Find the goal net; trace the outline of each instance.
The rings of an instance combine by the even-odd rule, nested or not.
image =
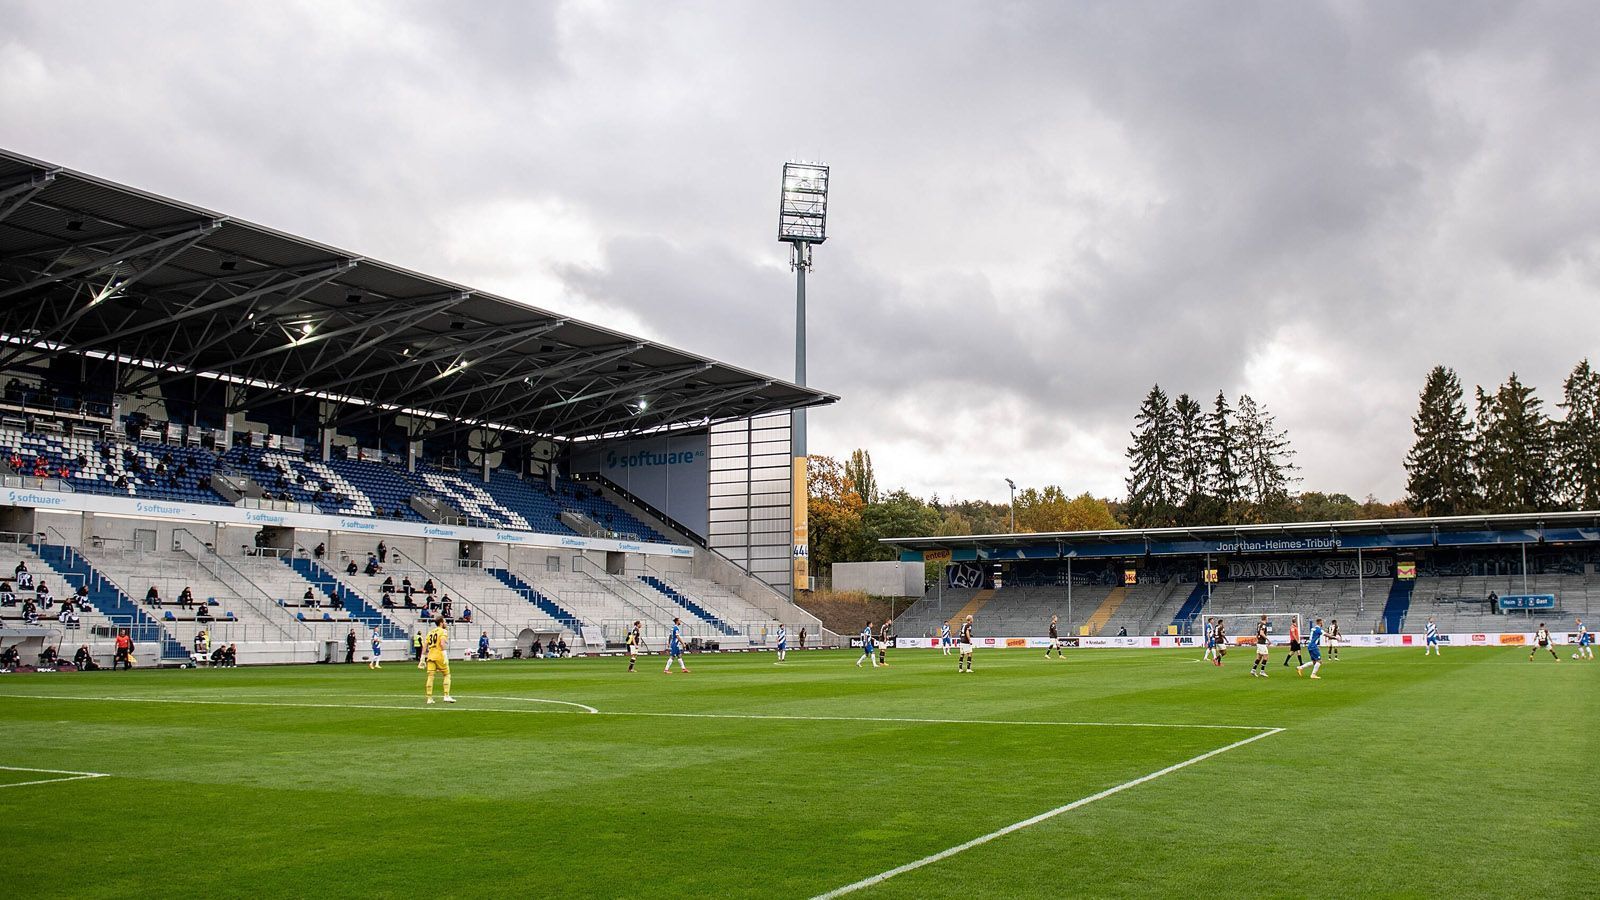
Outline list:
[[[1201,617],[1201,626],[1208,617],[1223,626],[1228,644],[1233,645],[1256,643],[1257,626],[1264,612],[1216,614]],[[1267,612],[1268,632],[1273,645],[1288,643],[1292,625],[1299,625],[1303,641],[1305,637],[1305,630],[1299,614],[1290,612]]]

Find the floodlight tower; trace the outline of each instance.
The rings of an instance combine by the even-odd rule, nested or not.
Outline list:
[[[780,241],[791,245],[791,268],[796,272],[796,384],[806,386],[806,273],[811,269],[811,245],[824,243],[829,175],[829,167],[817,164],[789,162],[783,168],[778,235]],[[792,590],[808,590],[809,556],[807,510],[807,464],[806,411],[802,408],[792,412]]]

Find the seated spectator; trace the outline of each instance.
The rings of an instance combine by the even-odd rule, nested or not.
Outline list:
[[[211,612],[208,604],[200,604],[196,614],[196,620],[199,622],[210,622],[214,618]]]
[[[36,626],[39,620],[37,607],[34,601],[30,599],[24,601],[22,612],[24,623],[29,626]]]
[[[530,649],[530,657],[536,659],[542,658],[542,652],[543,650],[541,642],[536,638]]]
[[[413,594],[409,593],[405,593],[403,606],[407,609],[412,609],[416,608],[416,605]]]
[[[97,671],[101,667],[94,661],[87,645],[80,646],[74,655],[73,662],[75,667],[80,671]]]
[[[431,607],[423,607],[420,614],[420,619],[424,621],[431,621],[432,617],[432,611]]]
[[[0,580],[0,606],[13,606],[16,602],[16,595],[9,581]]]
[[[230,643],[227,649],[224,662],[226,667],[235,667],[237,663],[237,649],[236,644]]]
[[[392,576],[386,576],[380,587],[381,593],[388,595],[394,593],[395,587]]]
[[[80,583],[75,592],[74,596],[78,605],[86,607],[88,603],[89,591],[86,583]]]
[[[453,618],[452,608],[453,602],[447,593],[442,599],[441,609],[443,618],[448,620]]]
[[[147,591],[145,599],[146,604],[158,608],[162,608],[162,601],[157,586],[152,584]]]
[[[219,646],[211,652],[209,658],[211,667],[222,667],[226,660],[227,648],[223,646]]]
[[[375,555],[369,554],[365,566],[365,573],[369,578],[381,572],[381,567]]]
[[[424,583],[423,592],[431,598],[437,591],[436,587],[431,577]]]
[[[414,588],[408,575],[402,577],[401,589],[404,595],[409,599],[414,592]]]
[[[53,597],[47,584],[43,579],[39,579],[35,591],[37,600],[45,609],[49,609],[53,604]]]
[[[318,543],[312,552],[315,559],[320,560],[324,558],[326,551],[325,543]]]
[[[354,576],[359,570],[355,561],[352,559],[347,563],[346,572],[347,576]]]
[[[28,569],[25,561],[19,561],[14,570],[14,579],[17,585],[18,589],[32,589],[34,581],[32,573]]]
[[[303,605],[310,608],[317,608],[319,604],[315,595],[313,588],[308,587],[303,596]]]
[[[461,622],[470,624],[472,621],[472,612],[470,607],[464,607],[460,619]]]
[[[15,644],[0,651],[0,672],[10,672],[15,670],[21,666],[21,656]]]
[[[396,605],[393,599],[393,594],[388,592],[384,592],[381,597],[381,604],[383,609],[394,609]]]
[[[564,658],[570,655],[569,647],[563,638],[558,638],[557,651],[559,657]]]
[[[341,610],[345,609],[344,603],[341,597],[337,592],[330,595],[330,605],[332,609]]]
[[[76,609],[69,609],[64,622],[66,628],[70,630],[78,630],[81,626],[81,622],[79,614]]]
[[[46,645],[39,655],[38,669],[54,669],[58,661],[57,653],[54,646]]]
[[[181,591],[177,599],[178,607],[187,609],[194,605],[194,600],[191,587],[186,585]]]

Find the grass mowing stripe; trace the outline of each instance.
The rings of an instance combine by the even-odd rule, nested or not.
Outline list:
[[[1134,779],[1002,828],[966,842],[817,896],[812,900],[830,900],[883,882],[898,875],[941,861],[973,848],[1140,785],[1272,735],[1281,733],[1286,729],[1274,728],[1269,730],[1190,758],[1152,773]]]

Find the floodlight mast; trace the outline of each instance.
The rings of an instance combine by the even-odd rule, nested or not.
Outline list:
[[[807,383],[806,360],[806,274],[811,268],[811,245],[825,242],[829,168],[825,165],[791,162],[783,166],[778,238],[791,246],[791,267],[796,273],[796,384],[803,387]],[[807,502],[808,498],[806,412],[803,408],[792,412],[791,436],[792,448],[792,592],[809,589],[809,560]]]

